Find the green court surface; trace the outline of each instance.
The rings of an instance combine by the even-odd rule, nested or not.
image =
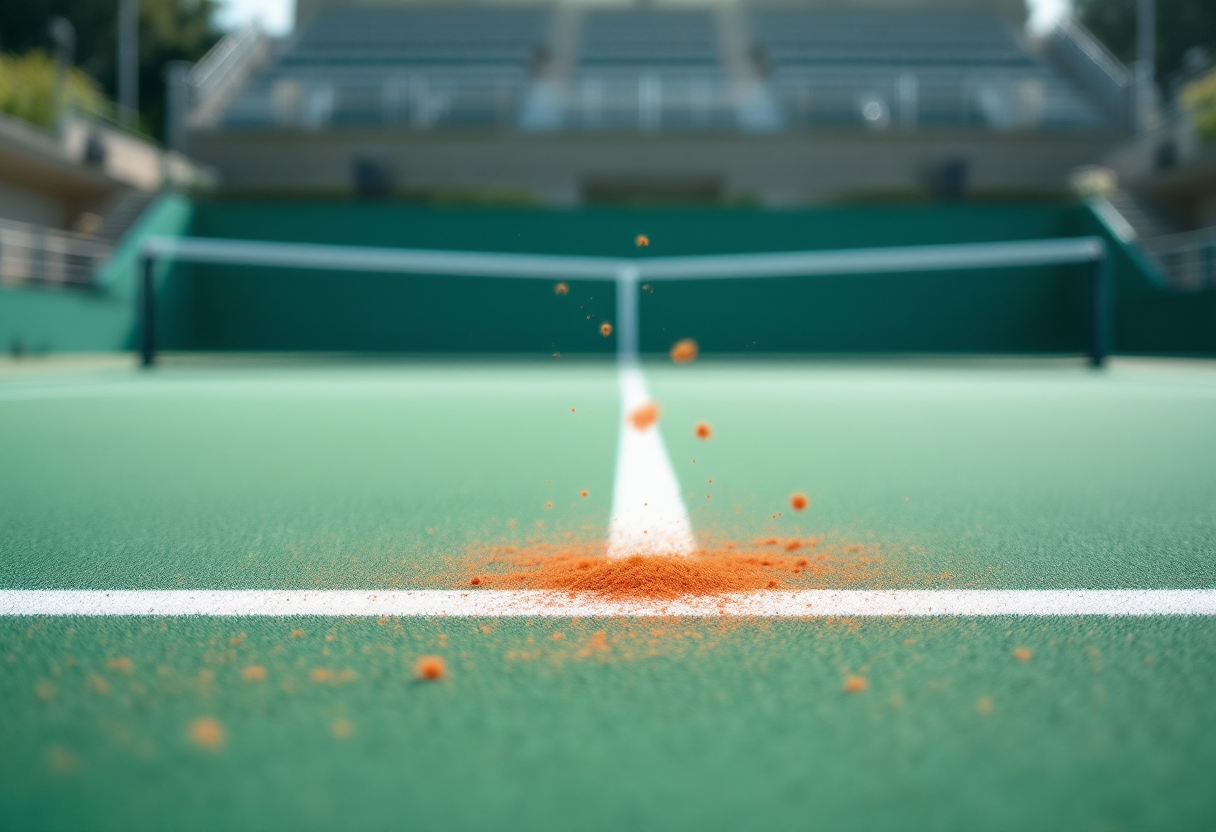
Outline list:
[[[1216,829],[1216,617],[1114,616],[722,619],[0,616],[0,827],[7,829],[313,829],[458,828],[527,829]],[[124,368],[0,372],[0,589],[451,589],[451,561],[526,539],[604,541],[610,521],[620,413],[616,367],[608,362],[175,362],[148,374]],[[907,362],[712,362],[644,367],[695,531],[701,540],[811,535],[881,553],[885,567],[864,585],[884,589],[1216,589],[1216,365],[1122,360],[1100,374],[1072,362]],[[413,663],[424,653],[445,657],[447,678],[416,682]],[[197,719],[214,719],[224,732],[212,748],[191,733]],[[812,498],[807,512],[793,514],[785,501],[797,489]],[[848,675],[866,678],[867,690],[844,692]],[[698,420],[712,424],[712,440],[693,437]]]

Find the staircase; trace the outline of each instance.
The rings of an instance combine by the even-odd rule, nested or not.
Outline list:
[[[1126,241],[1135,246],[1161,277],[1166,287],[1175,291],[1203,291],[1216,287],[1216,227],[1183,232],[1152,205],[1121,189],[1108,197],[1109,206],[1122,218],[1128,232]]]
[[[112,199],[101,214],[101,222],[94,236],[96,240],[110,248],[114,247],[138,220],[151,203],[158,197],[159,193],[137,190],[129,190]]]
[[[1142,199],[1137,198],[1124,189],[1119,189],[1108,197],[1110,204],[1124,219],[1135,233],[1136,237],[1142,240],[1176,233],[1180,230],[1154,207]]]

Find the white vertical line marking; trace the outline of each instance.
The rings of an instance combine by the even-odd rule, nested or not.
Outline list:
[[[679,484],[657,424],[639,431],[629,421],[629,414],[637,407],[651,400],[642,371],[634,361],[623,360],[619,367],[622,413],[608,546],[608,557],[624,557],[632,555],[690,555],[697,550],[688,513],[681,497]]]

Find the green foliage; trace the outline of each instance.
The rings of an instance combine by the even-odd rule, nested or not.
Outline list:
[[[34,50],[22,56],[0,54],[0,112],[12,115],[42,127],[52,128],[55,121],[55,96],[56,68],[53,59],[41,50]],[[78,111],[101,113],[107,109],[107,103],[98,86],[89,76],[79,69],[71,69],[67,75],[65,87],[67,106]]]
[[[98,83],[102,92],[111,98],[117,95],[117,0],[0,0],[0,51],[22,53],[37,49],[51,50],[51,42],[47,32],[48,21],[58,14],[66,18],[75,26],[77,44],[74,62]],[[211,22],[217,5],[216,0],[139,0],[139,104],[141,129],[155,136],[163,136],[165,85],[162,69],[167,61],[179,60],[196,61],[222,36]]]
[[[1181,97],[1183,102],[1194,115],[1199,132],[1206,141],[1216,141],[1216,69],[1187,86],[1182,92]]]
[[[1216,53],[1216,3],[1212,0],[1156,0],[1156,52],[1155,71],[1159,81],[1165,81],[1182,67],[1184,53],[1190,48],[1198,46],[1206,47]],[[1129,63],[1135,60],[1136,18],[1136,0],[1075,0],[1075,13],[1078,19],[1120,59]]]

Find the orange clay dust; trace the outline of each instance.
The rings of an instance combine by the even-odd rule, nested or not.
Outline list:
[[[658,421],[660,413],[660,409],[655,402],[650,401],[639,406],[629,413],[629,420],[637,431],[644,431],[652,426]]]
[[[705,422],[699,422],[695,425],[694,430],[695,436],[700,439],[705,440],[709,439],[712,435],[712,431],[710,425]]]
[[[420,680],[429,681],[433,681],[441,679],[446,675],[446,669],[444,661],[441,657],[431,655],[421,657],[417,662],[415,666],[416,677]]]
[[[224,744],[225,732],[223,726],[218,720],[208,717],[202,717],[195,720],[191,723],[189,732],[191,740],[197,745],[208,750],[215,750]]]
[[[610,322],[603,322],[600,327],[599,331],[603,337],[608,337],[612,334],[613,328]]]
[[[790,496],[790,506],[796,511],[802,511],[808,506],[809,500],[805,494],[798,492]]]
[[[639,234],[635,239],[635,245],[638,247],[648,247],[650,242],[648,236],[643,234]]]
[[[677,341],[672,347],[669,354],[672,361],[678,364],[690,363],[697,359],[699,352],[699,346],[696,340],[688,338]]]
[[[569,291],[568,284],[564,282],[560,282],[555,285],[554,290],[555,294],[560,295],[567,295]]]
[[[802,555],[793,555],[767,548],[767,543],[759,541],[750,550],[734,542],[702,550],[691,556],[638,555],[609,559],[600,544],[535,544],[526,547],[496,546],[487,560],[468,564],[479,583],[473,584],[467,576],[460,583],[491,589],[550,590],[597,594],[614,600],[709,596],[753,590],[845,586],[871,583],[883,566],[882,558],[862,553],[839,554],[825,549]],[[814,549],[820,542],[810,538],[804,545]]]

